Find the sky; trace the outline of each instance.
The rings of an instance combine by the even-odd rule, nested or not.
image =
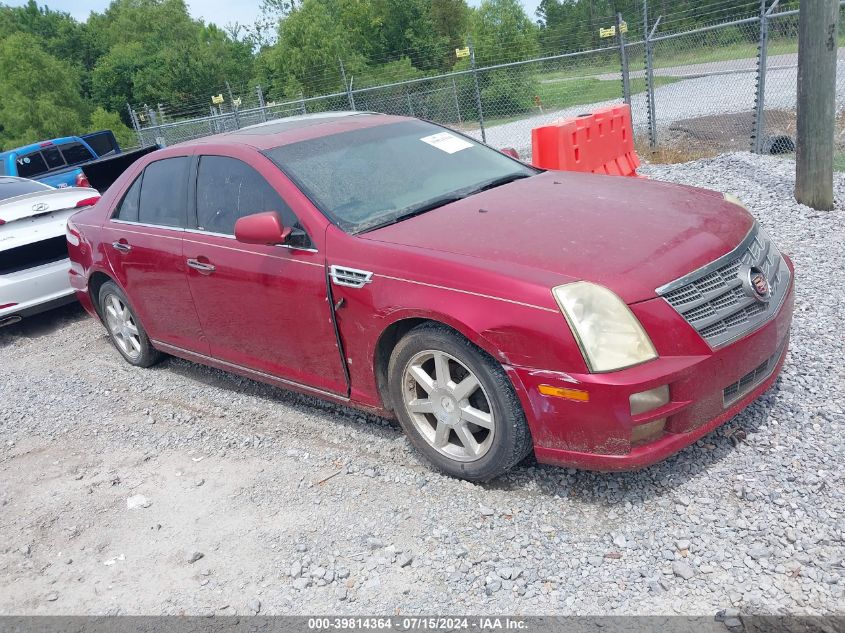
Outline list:
[[[194,17],[202,19],[206,22],[212,22],[221,27],[234,23],[249,24],[253,23],[259,14],[260,0],[187,0],[190,12]],[[91,0],[86,2],[77,0],[38,0],[39,5],[46,5],[55,10],[59,10],[68,12],[79,20],[85,20],[91,11],[101,12],[110,4],[110,0]],[[533,20],[535,12],[540,0],[521,0],[529,17]],[[26,0],[1,0],[5,5],[18,6],[26,4]],[[481,0],[468,0],[469,4],[477,6]]]

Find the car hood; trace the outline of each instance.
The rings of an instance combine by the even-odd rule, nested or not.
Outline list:
[[[712,191],[636,178],[550,171],[499,187],[383,228],[362,234],[362,238],[464,256],[512,266],[514,271],[532,269],[560,274],[560,283],[577,280],[593,281],[609,288],[630,304],[657,296],[655,289],[704,265],[735,248],[752,227],[753,219],[743,208],[725,201],[722,194]]]

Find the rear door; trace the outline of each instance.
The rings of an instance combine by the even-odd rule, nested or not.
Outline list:
[[[212,356],[218,359],[333,393],[347,395],[347,386],[327,297],[325,260],[291,206],[267,179],[280,174],[275,166],[262,156],[255,156],[255,166],[233,157],[203,154],[199,159],[197,172],[195,228],[186,232],[184,247],[191,290]],[[294,233],[286,245],[254,245],[237,242],[234,238],[234,226],[237,218],[265,211],[278,211],[286,227],[294,227]]]
[[[203,354],[208,352],[187,282],[185,260],[182,253],[187,214],[187,184],[193,159],[189,156],[175,156],[150,163],[126,191],[113,216],[103,226],[108,257],[117,281],[123,288],[151,339]]]

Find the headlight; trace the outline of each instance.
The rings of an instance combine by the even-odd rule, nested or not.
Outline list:
[[[723,193],[723,198],[728,202],[736,205],[746,210],[748,210],[745,204],[737,197],[729,193]]]
[[[578,343],[584,358],[591,372],[607,372],[621,369],[657,358],[657,354],[646,332],[625,303],[611,291],[593,283],[581,281],[552,288],[552,292]]]

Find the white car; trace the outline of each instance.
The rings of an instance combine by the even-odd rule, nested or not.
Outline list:
[[[66,224],[69,217],[81,208],[95,204],[99,199],[99,193],[95,189],[74,187],[56,188],[29,179],[0,175],[0,327],[18,322],[23,318],[74,301],[75,297],[69,282],[69,263],[66,239]]]

